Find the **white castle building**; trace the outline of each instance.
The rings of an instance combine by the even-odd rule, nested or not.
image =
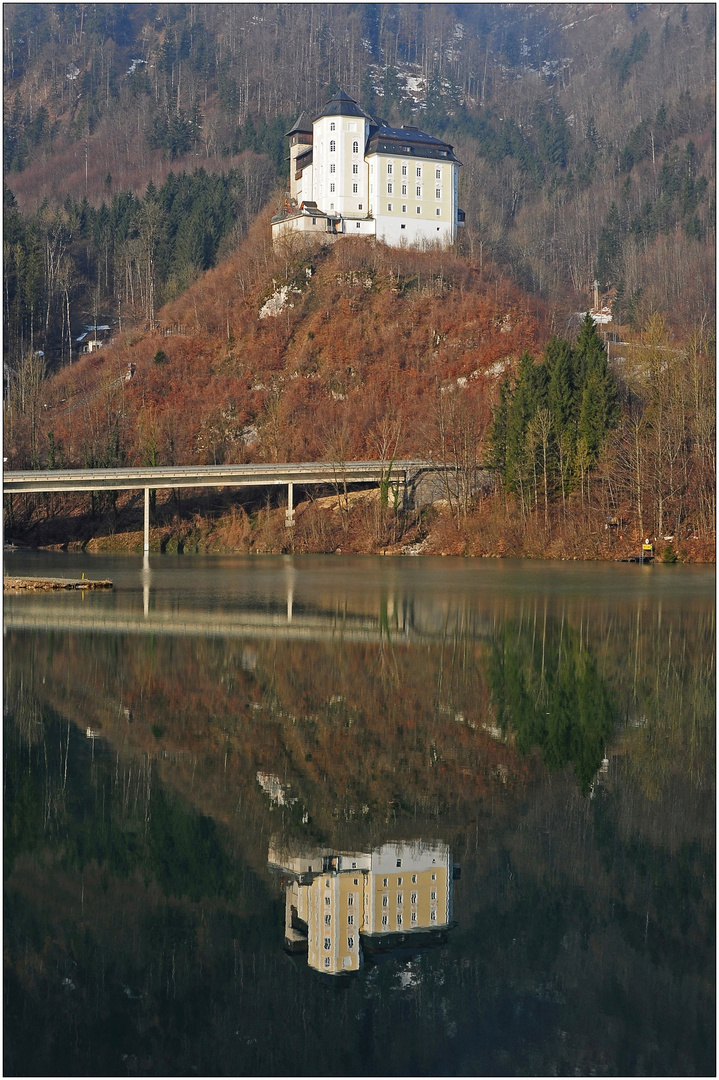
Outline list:
[[[312,122],[303,111],[287,135],[290,141],[290,185],[283,212],[272,218],[272,240],[278,240],[287,233],[372,236],[392,246],[438,244],[445,248],[456,241],[457,227],[464,224],[464,212],[458,208],[458,162],[451,145],[410,126],[392,128],[383,121],[374,122],[346,93],[339,91]]]

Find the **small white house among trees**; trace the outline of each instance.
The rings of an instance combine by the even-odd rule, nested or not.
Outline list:
[[[451,145],[408,125],[396,129],[365,114],[354,99],[339,90],[313,122],[303,111],[287,135],[290,141],[290,184],[283,211],[272,219],[273,241],[289,233],[373,236],[394,247],[403,244],[421,246],[436,243],[445,248],[456,241],[457,226],[464,224],[464,212],[458,208],[458,172],[460,165]]]

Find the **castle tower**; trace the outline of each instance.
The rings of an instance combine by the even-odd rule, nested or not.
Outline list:
[[[303,172],[306,165],[311,162],[313,138],[312,131],[312,121],[303,110],[291,129],[285,134],[289,138],[290,168],[290,197],[300,205],[302,201],[313,199],[312,186],[312,169]]]

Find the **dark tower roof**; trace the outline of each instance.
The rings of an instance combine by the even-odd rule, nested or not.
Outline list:
[[[303,110],[290,130],[285,133],[286,137],[299,133],[303,133],[312,134],[312,121],[306,112]]]
[[[338,90],[334,96],[328,101],[324,108],[318,115],[316,119],[326,116],[333,116],[337,115],[346,116],[355,116],[365,118],[367,116],[355,100],[350,97],[342,90]]]

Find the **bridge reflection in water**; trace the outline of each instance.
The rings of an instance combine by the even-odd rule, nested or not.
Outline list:
[[[272,596],[272,611],[230,600],[224,610],[209,610],[197,607],[156,606],[152,588],[153,574],[146,559],[140,574],[142,589],[142,611],[137,603],[137,592],[94,595],[88,603],[84,594],[65,593],[14,594],[5,598],[4,628],[99,633],[241,638],[264,638],[317,641],[380,642],[389,640],[394,644],[424,644],[465,638],[474,640],[491,638],[494,624],[491,613],[483,613],[463,600],[423,605],[408,601],[402,591],[378,591],[375,608],[364,593],[361,605],[352,611],[348,595],[333,604],[331,595],[326,600],[305,590],[298,596],[292,572],[287,574],[284,590]]]
[[[288,850],[273,840],[268,853],[268,867],[280,877],[285,898],[285,948],[292,953],[306,953],[309,966],[327,975],[340,975],[359,971],[364,955],[400,947],[417,948],[444,943],[452,926],[453,869],[448,845],[440,842],[406,842],[388,843],[368,851],[343,852],[323,847],[296,847]]]

